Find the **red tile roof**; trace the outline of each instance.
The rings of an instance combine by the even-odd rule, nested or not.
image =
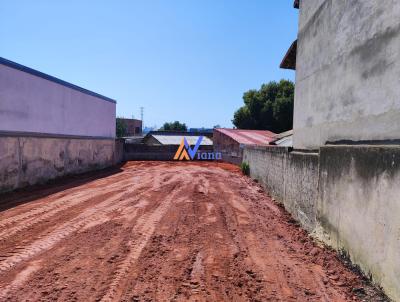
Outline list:
[[[275,140],[275,136],[276,134],[270,131],[264,130],[251,130],[233,129],[219,128],[214,130],[226,135],[230,137],[241,144],[250,145],[269,145],[269,143]]]

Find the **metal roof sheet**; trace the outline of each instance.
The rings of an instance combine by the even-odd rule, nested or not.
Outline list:
[[[230,137],[241,144],[250,145],[267,145],[274,140],[275,133],[267,130],[252,130],[232,129],[220,128],[215,130],[220,132]]]
[[[164,145],[180,145],[180,144],[182,140],[184,136],[190,145],[195,145],[199,137],[200,136],[194,136],[174,135],[151,135],[159,142]],[[213,144],[212,140],[207,137],[203,136],[202,140],[201,145],[213,145]]]
[[[282,138],[275,141],[274,144],[280,146],[293,147],[293,136],[291,135],[289,136],[287,136]]]
[[[287,131],[286,131],[275,135],[275,139],[280,139],[286,137],[291,136],[293,135],[293,131],[292,129]]]

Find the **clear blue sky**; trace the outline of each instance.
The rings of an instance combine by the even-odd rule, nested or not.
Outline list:
[[[140,106],[145,107],[145,126],[161,125],[166,121],[179,120],[192,127],[211,127],[217,124],[230,128],[234,111],[242,105],[242,95],[245,90],[259,87],[262,83],[283,78],[294,80],[294,72],[279,69],[279,64],[289,46],[296,39],[298,11],[293,8],[293,0],[200,0],[82,1],[5,0],[0,2],[0,56],[60,78],[117,100],[117,116],[140,118]]]

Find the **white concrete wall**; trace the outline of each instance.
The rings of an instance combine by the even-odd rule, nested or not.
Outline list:
[[[395,301],[400,301],[400,176],[400,146],[328,146],[320,148],[319,185],[319,195],[317,209],[317,220],[321,225],[323,232],[317,232],[325,235],[320,238],[336,249],[346,251],[353,262],[361,268],[366,275],[370,275],[375,283],[381,286],[389,297]]]
[[[294,147],[298,149],[316,149],[327,142],[346,140],[355,141],[384,140],[400,140],[400,1],[386,0],[348,0],[344,1],[330,0],[302,0],[300,8],[299,28],[296,69],[296,81],[294,117]]]
[[[83,136],[115,138],[115,116],[116,104],[48,80],[13,68],[0,63],[0,131],[39,133],[50,134]]]

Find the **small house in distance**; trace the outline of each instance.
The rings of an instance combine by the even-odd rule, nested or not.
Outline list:
[[[125,160],[173,160],[184,138],[185,138],[191,147],[195,146],[199,138],[202,137],[198,152],[203,153],[208,153],[213,151],[212,133],[192,133],[184,131],[150,131],[146,136],[137,140],[129,139],[125,140],[124,150]]]
[[[244,146],[249,145],[267,146],[268,145],[275,140],[275,133],[267,130],[250,130],[234,129],[218,128],[214,130],[213,137],[214,151],[222,153],[222,159],[228,162],[239,165],[242,161],[243,151]]]
[[[142,134],[142,121],[137,119],[120,118],[116,118],[121,121],[122,121],[125,126],[126,129],[124,130],[126,131],[125,136],[126,137],[141,136]]]

